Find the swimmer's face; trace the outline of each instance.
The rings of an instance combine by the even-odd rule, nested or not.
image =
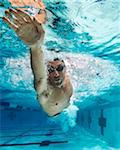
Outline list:
[[[50,61],[47,66],[48,74],[50,83],[53,85],[58,86],[62,84],[64,80],[65,76],[66,68],[64,62],[59,60],[55,60],[57,61]]]

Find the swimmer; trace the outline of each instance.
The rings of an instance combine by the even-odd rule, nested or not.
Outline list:
[[[20,9],[11,9],[11,8],[5,12],[6,16],[2,18],[16,33],[21,40],[30,47],[30,53],[31,67],[33,72],[34,78],[34,85],[36,92],[37,98],[44,111],[50,116],[55,116],[60,113],[66,108],[70,105],[70,97],[72,96],[73,90],[73,89],[69,76],[67,75],[65,62],[58,58],[53,59],[55,60],[49,61],[47,65],[45,64],[44,55],[44,51],[42,48],[44,37],[45,31],[44,33],[43,24],[45,22],[40,23],[35,17],[36,16],[31,16],[26,12]],[[45,17],[45,15],[40,17],[44,20],[42,17]]]

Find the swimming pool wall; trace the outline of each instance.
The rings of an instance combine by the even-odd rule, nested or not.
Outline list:
[[[37,125],[41,127],[45,127],[45,126],[47,127],[46,121],[46,117],[47,117],[44,112],[39,109],[35,109],[30,107],[25,107],[20,105],[14,104],[9,103],[11,102],[2,102],[0,103],[1,113],[1,132],[3,129],[3,131],[7,129],[7,130],[22,129],[30,127]]]
[[[97,106],[90,106],[84,109],[80,110],[79,110],[78,114],[77,123],[80,125],[78,126],[84,127],[87,131],[108,142],[110,146],[112,146],[118,148],[120,147],[120,113],[120,101],[117,101],[113,102],[109,103],[111,104],[100,105],[102,106],[95,105]],[[117,95],[116,96],[117,98]]]

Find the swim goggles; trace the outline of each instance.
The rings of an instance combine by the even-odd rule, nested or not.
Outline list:
[[[55,71],[55,70],[59,72],[62,72],[64,70],[65,66],[64,64],[61,64],[56,67],[54,67],[50,65],[48,65],[47,69],[49,73],[51,73]]]

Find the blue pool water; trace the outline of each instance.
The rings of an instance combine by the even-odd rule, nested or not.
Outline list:
[[[0,150],[19,150],[24,149],[35,150],[39,149],[52,150],[59,150],[61,149],[66,150],[70,149],[77,150],[116,150],[120,149],[120,70],[120,0],[63,0],[44,0],[47,10],[48,19],[46,24],[44,27],[46,32],[44,44],[45,55],[46,61],[47,61],[55,57],[60,57],[64,59],[67,66],[67,70],[71,77],[74,88],[74,93],[71,99],[71,104],[69,108],[59,116],[52,118],[47,116],[40,107],[36,99],[36,94],[33,85],[33,76],[30,66],[29,49],[2,20],[2,16],[4,16],[4,12],[11,4],[6,0],[0,0],[0,56],[1,60],[0,69],[1,84],[0,107]]]

